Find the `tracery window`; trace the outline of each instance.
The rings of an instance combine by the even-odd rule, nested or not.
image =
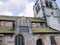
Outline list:
[[[15,45],[24,45],[24,37],[21,35],[17,35],[15,38]]]

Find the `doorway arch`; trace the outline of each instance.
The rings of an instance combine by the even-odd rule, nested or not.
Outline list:
[[[24,45],[24,37],[23,36],[19,34],[19,36],[18,34],[15,38],[15,45]]]
[[[36,43],[36,45],[43,45],[43,43],[42,39],[38,39]]]

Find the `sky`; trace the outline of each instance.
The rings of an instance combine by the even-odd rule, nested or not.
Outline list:
[[[13,16],[21,16],[30,17],[34,17],[33,6],[36,0],[0,0],[0,15]],[[60,9],[60,0],[56,0],[58,6]]]

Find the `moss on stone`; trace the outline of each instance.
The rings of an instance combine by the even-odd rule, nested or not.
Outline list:
[[[9,20],[13,21],[19,18],[20,18],[22,17],[14,16],[0,16],[0,20]],[[32,22],[46,22],[40,18],[36,18],[30,17],[25,17]]]
[[[14,33],[14,30],[6,28],[0,28],[0,33]]]
[[[57,32],[55,30],[48,28],[32,28],[32,31],[35,32]]]

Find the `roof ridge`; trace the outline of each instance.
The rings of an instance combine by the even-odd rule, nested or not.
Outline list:
[[[57,31],[59,31],[55,29],[49,26],[49,28],[54,30]]]

